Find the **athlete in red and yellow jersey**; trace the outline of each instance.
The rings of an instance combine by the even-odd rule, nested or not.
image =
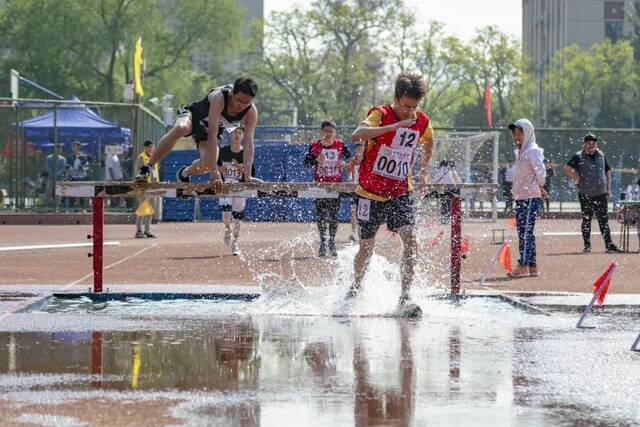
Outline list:
[[[424,172],[431,156],[433,134],[429,117],[418,109],[419,102],[426,95],[426,83],[420,74],[402,73],[396,78],[393,104],[375,107],[370,110],[368,116],[352,134],[352,141],[367,141],[363,161],[360,168],[359,176],[357,216],[360,227],[360,246],[354,261],[355,273],[355,282],[349,292],[348,297],[356,296],[359,289],[374,249],[376,232],[382,223],[386,223],[389,230],[397,232],[401,237],[403,244],[401,291],[399,309],[400,315],[415,316],[421,313],[420,308],[409,301],[409,291],[414,276],[416,249],[417,245],[414,232],[415,218],[415,208],[412,195],[412,172],[416,147],[423,145],[422,168]]]

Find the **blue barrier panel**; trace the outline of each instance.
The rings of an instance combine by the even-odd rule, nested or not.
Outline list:
[[[291,145],[285,141],[256,141],[254,157],[255,176],[267,182],[313,182],[313,169],[304,166],[304,158],[308,151],[310,145]],[[316,220],[314,201],[309,199],[284,199],[266,198],[264,199],[248,199],[245,211],[245,219],[251,221],[285,221],[308,222]],[[197,150],[177,150],[171,152],[164,160],[161,167],[161,181],[176,182],[176,172],[183,166],[190,164],[199,157]],[[163,205],[163,221],[194,221],[194,199],[165,198]],[[200,202],[200,214],[199,219],[208,220],[219,220],[221,216],[217,199],[202,198]],[[345,222],[350,221],[350,200],[342,199],[339,220]],[[192,182],[207,182],[208,174],[192,176]],[[346,180],[346,170],[342,178]]]

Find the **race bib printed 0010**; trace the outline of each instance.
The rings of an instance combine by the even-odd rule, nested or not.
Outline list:
[[[379,151],[373,167],[373,173],[392,179],[400,181],[405,180],[408,176],[413,166],[413,151],[419,139],[419,131],[405,128],[401,128],[396,130],[391,146],[382,146]]]

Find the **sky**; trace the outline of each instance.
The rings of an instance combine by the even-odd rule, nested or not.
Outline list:
[[[475,28],[491,25],[497,25],[501,30],[520,38],[522,33],[522,0],[405,0],[406,4],[418,11],[417,18],[420,22],[425,23],[431,20],[436,20],[444,23],[446,32],[451,35],[455,35],[465,40],[471,39],[474,33]],[[265,17],[273,10],[285,10],[296,4],[308,7],[312,1],[290,0],[264,0]]]

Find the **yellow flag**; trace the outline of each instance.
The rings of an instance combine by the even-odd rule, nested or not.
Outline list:
[[[143,88],[141,83],[142,69],[143,60],[142,55],[142,46],[141,37],[139,37],[136,42],[135,46],[134,55],[134,91],[136,94],[141,96],[144,95]]]
[[[141,349],[139,344],[133,345],[132,373],[131,384],[131,388],[135,390],[138,388],[138,383],[141,361]]]
[[[142,217],[149,216],[153,216],[155,213],[155,211],[148,199],[145,198],[143,202],[139,205],[135,212],[136,216],[140,216]]]

